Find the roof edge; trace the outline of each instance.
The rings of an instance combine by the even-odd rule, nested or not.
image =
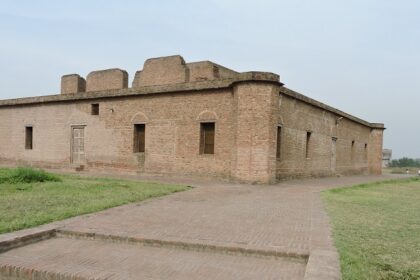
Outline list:
[[[306,103],[325,110],[335,114],[341,117],[346,118],[352,121],[366,126],[372,129],[380,129],[384,130],[386,129],[383,123],[371,123],[347,113],[326,104],[306,96],[300,93],[283,86],[283,87],[280,88],[280,92],[286,95]]]
[[[274,73],[253,71],[240,73],[233,78],[205,81],[183,83],[142,87],[138,88],[129,88],[114,90],[95,91],[89,92],[83,92],[71,94],[60,94],[10,99],[0,100],[0,108],[4,107],[19,106],[50,103],[65,102],[105,98],[113,98],[166,93],[201,91],[211,89],[223,89],[232,87],[235,83],[244,82],[266,82],[275,83],[281,85],[280,92],[291,97],[317,107],[331,112],[335,114],[346,118],[360,124],[364,125],[373,129],[385,129],[384,124],[380,123],[371,123],[356,117],[330,106],[285,87],[279,80],[279,75]]]
[[[85,100],[99,98],[108,98],[128,96],[164,93],[188,91],[196,91],[210,89],[230,88],[235,82],[256,81],[278,82],[279,77],[277,74],[262,72],[246,72],[239,74],[233,78],[214,80],[183,83],[171,84],[165,85],[147,86],[136,88],[132,88],[118,89],[98,91],[82,92],[71,94],[62,95],[62,94],[29,97],[10,99],[0,100],[0,107],[11,106],[16,106],[54,102]]]

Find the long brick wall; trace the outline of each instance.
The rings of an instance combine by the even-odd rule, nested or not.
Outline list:
[[[365,126],[313,105],[300,101],[281,93],[279,100],[278,124],[281,128],[281,147],[280,156],[277,160],[277,178],[320,176],[330,176],[336,174],[363,174],[380,172],[373,162],[377,162],[378,158],[372,159],[369,163],[369,158],[378,156],[379,147],[382,142],[382,129],[374,129],[372,133],[372,127]],[[308,131],[311,133],[309,144],[309,153],[305,152],[307,148],[306,140]],[[332,149],[335,144],[335,157]]]

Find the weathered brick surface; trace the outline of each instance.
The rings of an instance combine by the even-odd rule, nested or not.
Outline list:
[[[269,183],[275,181],[275,167],[276,153],[275,149],[276,119],[275,117],[278,110],[278,86],[274,84],[250,83],[240,83],[235,85],[234,92],[234,100],[235,104],[234,111],[234,126],[235,132],[234,157],[232,169],[235,178],[249,182],[258,182]]]
[[[201,61],[199,62],[195,62],[186,64],[189,70],[189,80],[190,82],[207,80],[222,79],[230,78],[235,76],[239,73],[216,64],[209,61]]]
[[[86,86],[86,91],[90,92],[91,91],[116,90],[119,89],[123,89],[128,87],[128,74],[125,70],[117,69],[108,69],[106,70],[102,70],[90,72],[87,77]]]
[[[321,175],[346,174],[366,174],[370,172],[374,174],[380,174],[380,169],[377,165],[381,162],[379,152],[382,146],[382,129],[376,129],[371,132],[371,127],[361,125],[351,120],[341,117],[334,113],[297,100],[285,94],[281,94],[279,100],[278,124],[282,127],[282,137],[281,157],[277,161],[277,178],[304,177]],[[309,130],[311,132],[309,157],[306,159],[306,134]],[[332,153],[333,138],[336,138],[336,160],[334,164]],[[370,168],[376,165],[375,169]]]
[[[16,270],[9,274],[17,274],[17,279],[45,279],[40,277],[43,273],[51,278],[46,279],[92,279],[123,279],[127,280],[148,279],[255,279],[263,277],[265,279],[302,279],[305,272],[305,263],[301,261],[296,261],[284,259],[268,259],[193,251],[125,244],[111,243],[97,241],[56,238],[11,251],[0,255],[0,273],[7,274],[7,266],[11,270]]]
[[[12,161],[51,167],[68,167],[70,163],[70,134],[72,125],[85,125],[85,137],[86,163],[87,168],[124,170],[129,171],[136,171],[141,168],[147,173],[172,173],[208,175],[229,178],[230,174],[231,147],[233,146],[232,117],[231,111],[233,99],[229,90],[205,91],[198,94],[190,93],[154,96],[149,98],[101,99],[91,102],[87,101],[68,104],[64,103],[22,107],[17,110],[13,108],[0,109],[0,115],[4,121],[0,123],[0,131],[14,130],[12,134],[0,134],[0,141],[8,149],[0,149],[0,158],[7,162]],[[199,155],[200,121],[216,121],[216,146],[214,155]],[[144,163],[138,160],[138,155],[133,153],[133,125],[140,122],[146,123],[146,149]],[[24,139],[24,126],[33,124],[34,141],[33,150],[25,150]],[[100,103],[100,116],[94,116],[90,114],[91,103]]]
[[[86,83],[85,79],[81,77],[77,74],[69,74],[71,75],[66,75],[62,76],[61,81],[61,94],[73,94],[86,91]]]
[[[381,129],[373,129],[371,130],[369,146],[370,147],[369,152],[368,160],[370,173],[373,174],[381,174],[382,170],[382,162],[383,140],[383,130]]]
[[[308,263],[306,268],[304,280],[341,280],[341,275],[339,257],[338,253],[336,251],[320,250],[313,250],[309,258]]]
[[[126,89],[128,76],[125,71],[117,69],[91,72],[87,79],[87,92],[52,96],[0,101],[0,162],[63,168],[73,167],[70,154],[71,129],[72,125],[85,125],[85,170],[115,170],[131,172],[186,174],[210,176],[247,182],[268,183],[276,179],[344,174],[380,173],[383,125],[366,122],[285,88],[279,81],[279,76],[273,73],[257,72],[238,73],[211,62],[199,62],[186,64],[181,55],[147,60],[142,71],[136,74],[132,89]],[[216,123],[214,155],[203,155],[199,154],[200,132],[200,122],[212,121]],[[146,148],[144,154],[133,154],[133,128],[136,123],[146,123]],[[81,90],[80,76],[64,76],[63,94]],[[33,150],[25,150],[24,141],[25,125],[33,125],[34,145]],[[277,128],[282,126],[280,158],[276,159],[276,146]],[[99,116],[91,115],[91,103],[98,103],[100,108]],[[312,132],[308,158],[306,156],[306,135],[308,131]],[[333,157],[333,138],[336,139],[335,157]]]
[[[144,65],[143,70],[136,72],[136,74],[133,83],[133,88],[145,86],[162,85],[169,84],[184,83],[189,81],[189,70],[185,63],[184,59],[180,55],[173,56],[147,59]]]
[[[192,190],[141,203],[127,205],[107,210],[94,214],[72,218],[58,224],[62,230],[120,236],[199,244],[240,247],[248,249],[276,251],[298,255],[309,255],[313,249],[318,248],[333,250],[333,246],[328,217],[324,210],[319,192],[329,188],[394,178],[393,176],[354,176],[350,177],[296,180],[268,186],[238,185],[211,182],[195,183],[187,180],[183,183],[199,186]]]

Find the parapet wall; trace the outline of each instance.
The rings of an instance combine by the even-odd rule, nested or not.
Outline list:
[[[135,88],[145,86],[163,85],[189,82],[189,70],[185,64],[184,60],[180,55],[167,57],[152,58],[145,61],[143,69],[136,72],[134,80],[132,85],[134,89]]]
[[[206,81],[218,79],[232,78],[239,73],[216,64],[209,61],[204,61],[189,63],[185,63],[184,59],[181,56],[178,55],[174,56],[163,57],[147,59],[142,70],[137,71],[132,86],[133,88],[137,88],[147,86],[162,85],[183,83],[190,82]]]
[[[116,69],[110,69],[90,72],[87,77],[87,81],[86,90],[88,92],[93,91],[112,90],[128,88],[128,73],[124,70],[119,69],[115,68]]]
[[[86,82],[84,78],[80,77],[80,75],[76,74],[68,74],[70,75],[66,75],[62,76],[61,81],[61,94],[72,94],[86,91]]]
[[[174,56],[160,57],[147,59],[144,64],[143,69],[136,72],[134,79],[132,83],[132,88],[139,88],[153,86],[179,84],[193,82],[210,81],[220,79],[227,79],[236,77],[241,74],[227,68],[209,61],[203,61],[190,63],[186,63],[182,56],[176,55]],[[61,94],[70,94],[84,92],[88,92],[123,89],[128,87],[128,74],[125,70],[113,69],[94,71],[88,74],[86,81],[77,74],[66,75],[62,77],[61,90]]]
[[[202,81],[220,79],[224,79],[233,77],[239,73],[216,64],[209,61],[203,61],[199,62],[188,63],[187,66],[190,72],[190,81]]]

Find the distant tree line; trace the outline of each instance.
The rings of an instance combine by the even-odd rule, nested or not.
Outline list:
[[[402,157],[404,158],[393,160],[391,161],[389,165],[391,167],[420,167],[420,159],[414,159],[406,157]]]

